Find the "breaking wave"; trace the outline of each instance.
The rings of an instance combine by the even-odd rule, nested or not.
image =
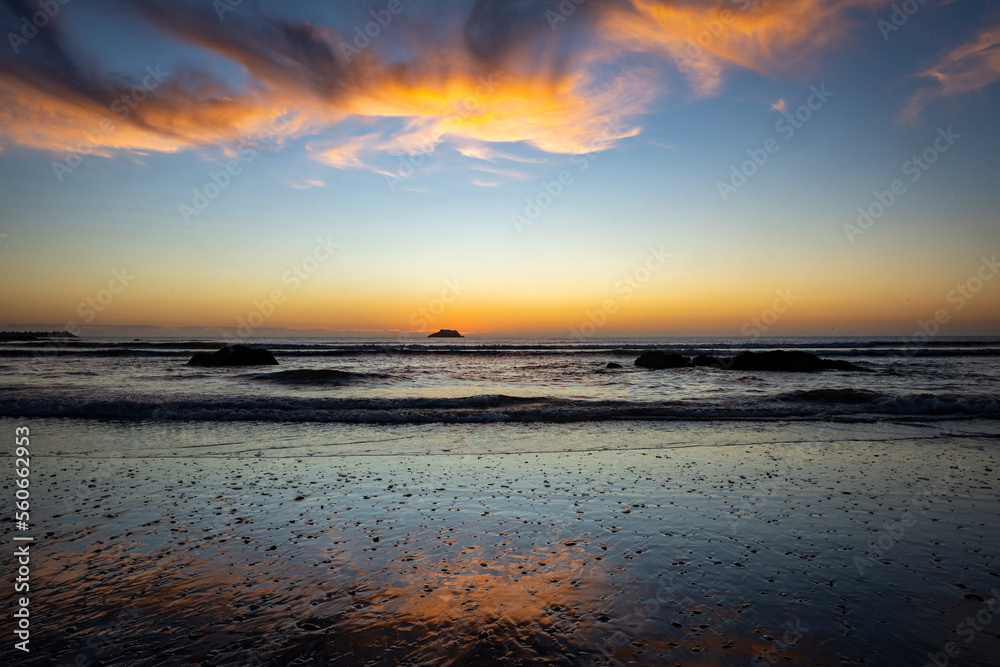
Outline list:
[[[524,422],[555,423],[638,420],[709,420],[854,419],[863,421],[894,418],[927,419],[969,416],[1000,419],[1000,398],[985,395],[959,396],[916,394],[891,396],[850,389],[824,389],[812,391],[785,393],[736,404],[732,402],[581,400],[547,397],[525,397],[491,394],[446,398],[289,398],[185,399],[154,401],[117,399],[64,402],[39,399],[0,399],[0,416],[110,420],[161,420],[294,422],[398,424],[409,423],[469,423]]]

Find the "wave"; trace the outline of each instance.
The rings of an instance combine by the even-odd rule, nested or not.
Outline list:
[[[353,372],[330,369],[298,369],[292,370],[280,371],[250,376],[256,380],[284,384],[329,385],[338,385],[373,379],[390,379],[394,376],[382,374]]]
[[[1000,418],[1000,397],[993,395],[970,396],[962,397],[923,393],[898,396],[886,396],[879,399],[876,404],[881,412],[892,415],[919,415],[930,416],[971,415]]]
[[[283,344],[265,345],[278,359],[386,356],[391,357],[424,356],[496,357],[539,356],[564,356],[634,358],[644,351],[657,349],[692,357],[703,354],[714,356],[730,356],[744,351],[803,350],[825,357],[882,358],[886,359],[920,357],[1000,357],[1000,346],[994,343],[968,344],[942,342],[933,346],[917,345],[857,344],[785,344],[779,345],[743,344],[693,346],[689,344],[643,344],[610,346],[595,344],[457,345],[438,344],[386,345],[377,344],[355,345],[336,344],[306,345]],[[213,350],[222,346],[218,344],[189,343],[181,345],[92,344],[75,342],[71,344],[34,344],[0,345],[0,358],[111,357],[143,357],[185,360],[190,359],[193,350]]]
[[[124,399],[65,402],[36,399],[0,399],[0,417],[39,418],[73,418],[132,421],[149,420],[299,422],[397,424],[523,422],[560,423],[599,421],[739,420],[838,419],[872,420],[887,419],[981,418],[1000,419],[1000,399],[992,395],[948,396],[925,394],[881,395],[849,389],[828,389],[774,395],[738,404],[724,401],[680,401],[658,402],[578,400],[493,394],[443,398],[303,398],[135,400]]]
[[[825,389],[797,391],[779,395],[778,400],[834,404],[850,404],[869,403],[878,399],[881,395],[876,392],[846,388],[847,389]]]

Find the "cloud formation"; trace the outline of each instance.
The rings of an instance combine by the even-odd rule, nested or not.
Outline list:
[[[928,69],[920,73],[919,77],[933,79],[936,85],[919,89],[910,99],[900,115],[900,119],[905,122],[915,122],[928,104],[938,99],[982,89],[1000,79],[1000,24],[985,28],[969,41],[947,53]]]
[[[696,95],[718,94],[729,69],[742,68],[770,74],[793,69],[844,38],[857,10],[877,5],[879,0],[784,0],[723,0],[716,5],[688,0],[589,0],[556,24],[549,19],[564,5],[552,0],[477,0],[447,7],[467,10],[462,22],[438,22],[429,29],[417,5],[402,4],[408,14],[394,17],[393,31],[358,49],[354,37],[367,26],[339,29],[249,11],[229,11],[222,21],[210,4],[178,0],[94,0],[156,38],[202,55],[205,65],[151,66],[128,77],[87,65],[95,61],[85,47],[91,35],[69,34],[63,21],[71,5],[12,53],[0,57],[0,151],[20,146],[59,155],[88,154],[104,156],[211,149],[231,150],[249,137],[266,135],[278,143],[301,137],[312,159],[337,169],[367,169],[386,174],[386,156],[427,154],[446,141],[471,159],[504,159],[512,153],[490,146],[520,143],[545,153],[574,154],[603,149],[640,131],[637,121],[679,71]],[[17,32],[36,8],[24,0],[0,0],[0,24],[5,33]],[[662,68],[636,64],[626,56],[637,51],[665,56]]]
[[[880,0],[731,0],[708,4],[697,0],[629,0],[623,4],[608,4],[601,20],[602,31],[609,40],[628,50],[658,52],[668,56],[685,76],[695,93],[702,96],[714,95],[722,88],[726,71],[733,68],[747,69],[769,75],[792,72],[815,65],[814,59],[829,48],[844,42],[861,16],[867,16],[866,11],[885,4]]]

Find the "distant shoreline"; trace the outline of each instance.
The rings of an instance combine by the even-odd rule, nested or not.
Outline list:
[[[78,338],[78,336],[67,331],[2,331],[0,334],[0,340],[31,341],[42,339],[57,338]]]

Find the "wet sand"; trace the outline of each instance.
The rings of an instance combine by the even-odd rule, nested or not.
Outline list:
[[[605,448],[582,446],[576,451],[530,451],[565,436],[564,426],[498,428],[489,434],[498,450],[504,436],[519,436],[518,453],[454,453],[439,445],[385,456],[359,452],[331,455],[282,450],[265,435],[258,452],[224,455],[226,443],[177,456],[123,451],[102,459],[91,451],[53,455],[82,447],[58,427],[36,429],[33,471],[37,516],[32,576],[32,651],[25,664],[137,665],[372,664],[382,665],[551,664],[774,665],[926,664],[931,654],[951,665],[993,665],[1000,648],[1000,491],[997,438],[964,424],[959,428],[917,426],[876,441],[871,430],[848,425],[757,425],[732,447],[718,441],[731,425],[704,425],[652,436],[644,426],[615,425],[616,441],[591,433]],[[0,656],[21,658],[6,641]],[[799,437],[810,430],[821,434],[817,441]]]

